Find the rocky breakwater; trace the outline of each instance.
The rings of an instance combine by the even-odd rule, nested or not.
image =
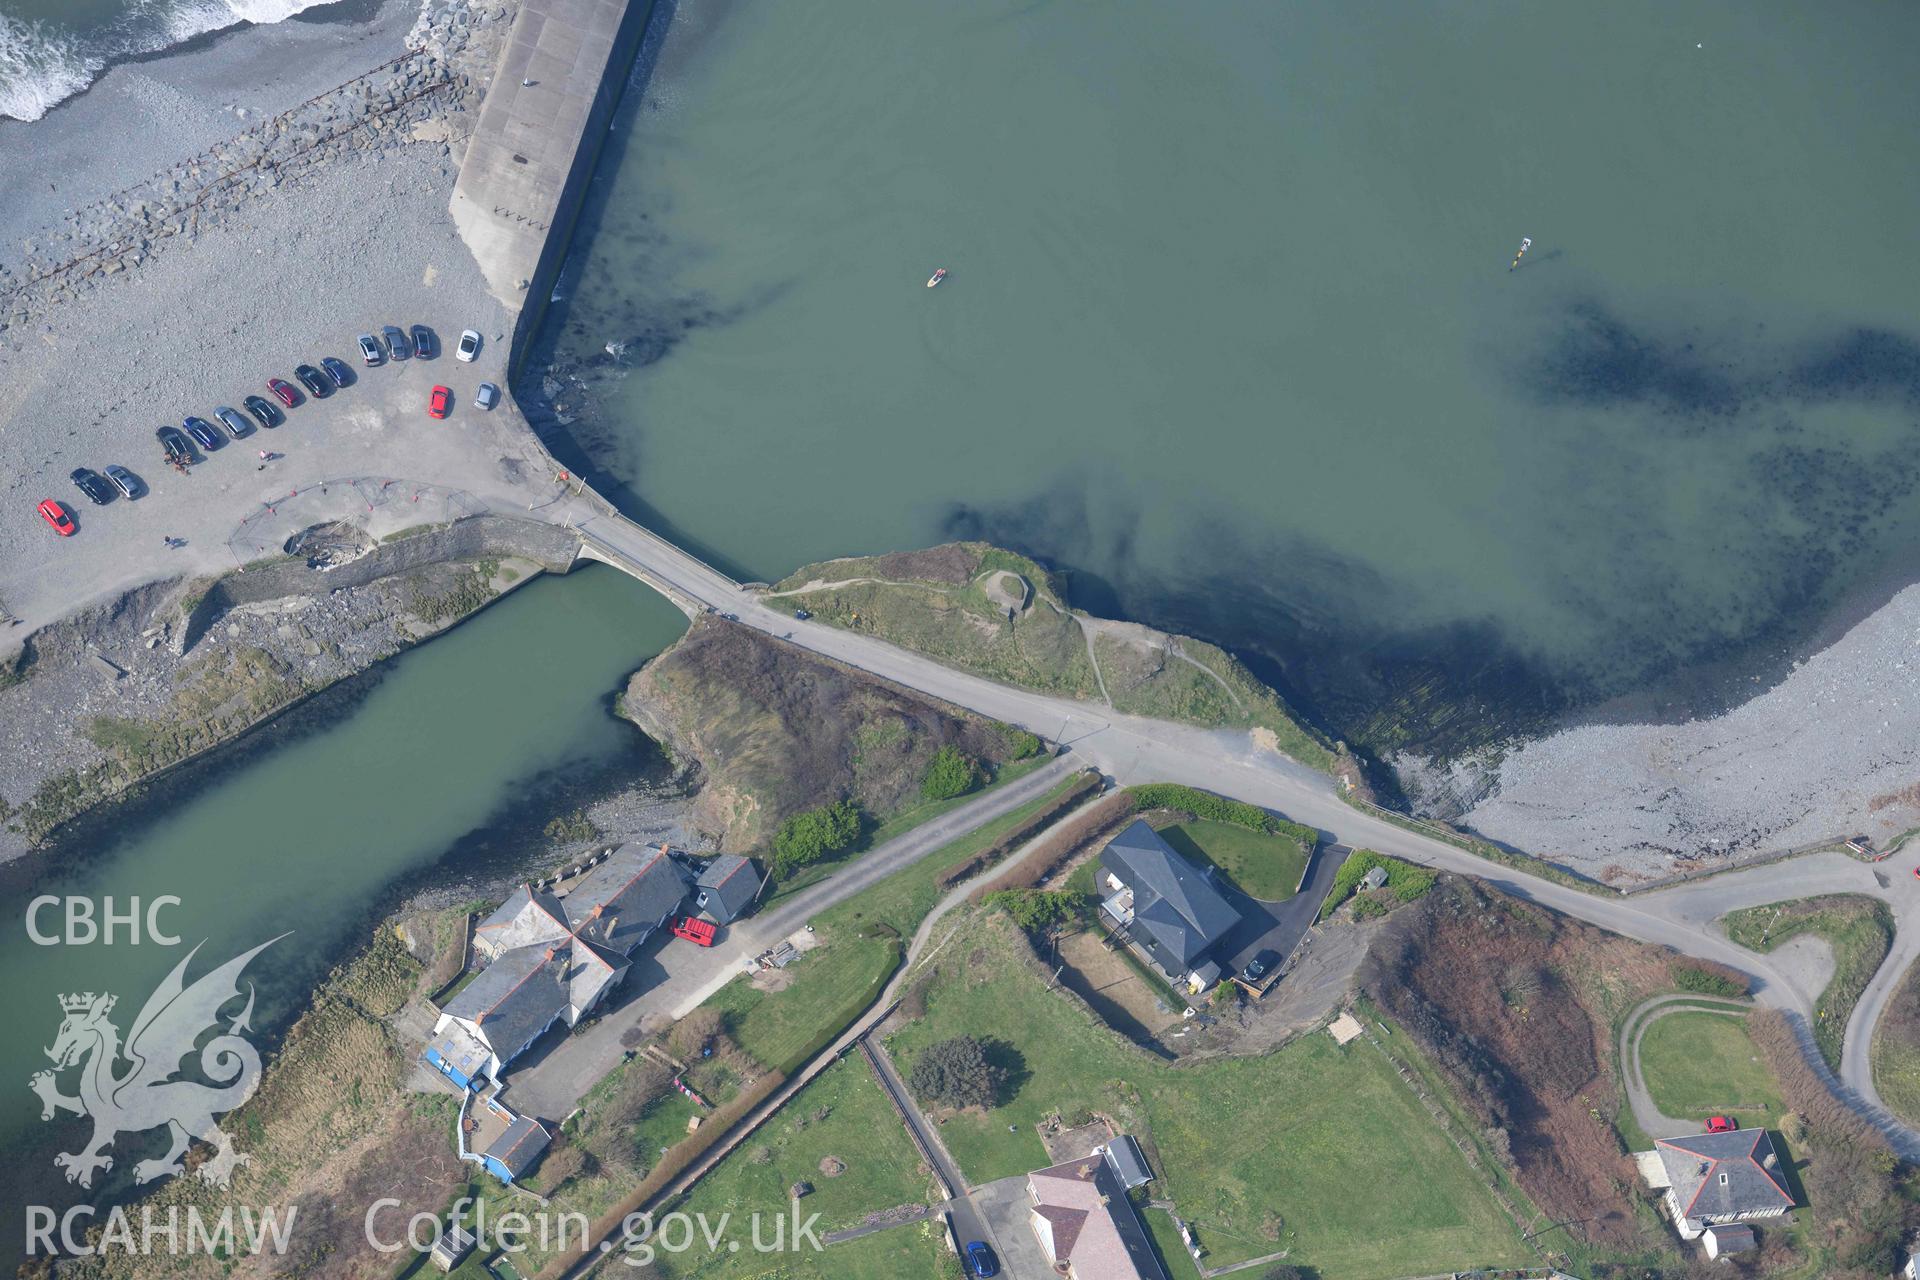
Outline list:
[[[59,227],[29,239],[0,259],[0,332],[25,326],[51,306],[66,302],[166,251],[195,242],[208,228],[241,215],[253,204],[281,188],[300,188],[343,159],[375,160],[404,148],[435,147],[457,165],[517,6],[444,0],[426,6],[409,35],[407,52],[279,114],[252,122],[238,134],[83,208],[67,211]]]
[[[216,579],[179,579],[151,584],[35,632],[0,667],[0,861],[23,854],[76,814],[236,736],[311,694],[345,679],[452,625],[540,572],[566,572],[573,562],[576,540],[552,525],[487,516],[419,530],[398,541],[379,543],[345,525],[297,534],[284,561]]]

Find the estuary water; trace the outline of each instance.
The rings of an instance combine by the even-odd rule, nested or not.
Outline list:
[[[77,1151],[89,1127],[70,1115],[42,1124],[39,1101],[26,1087],[61,1025],[60,995],[110,991],[119,997],[113,1020],[125,1034],[158,982],[198,943],[188,980],[276,936],[244,975],[259,991],[252,1026],[270,1037],[306,1002],[316,981],[364,941],[366,929],[418,887],[467,884],[516,865],[541,844],[543,824],[585,798],[641,780],[662,766],[658,753],[637,729],[613,716],[612,700],[625,676],[680,635],[686,619],[660,597],[610,569],[588,568],[559,581],[538,579],[448,633],[309,703],[298,712],[168,776],[152,794],[81,821],[43,854],[0,868],[0,905],[11,925],[0,933],[0,1012],[9,1031],[0,1047],[0,1142],[8,1156],[0,1183],[0,1245],[21,1246],[24,1203],[62,1208],[83,1198],[50,1162],[55,1151]],[[26,930],[27,904],[40,895],[113,901],[119,911],[165,894],[181,899],[157,918],[180,945],[130,944],[124,926],[112,943],[37,946]],[[139,1158],[164,1150],[164,1133],[124,1134],[111,1154],[121,1181]],[[62,908],[37,913],[41,933],[62,934]]]
[[[747,578],[772,579],[809,560],[981,535],[1068,569],[1077,603],[1229,644],[1334,731],[1372,747],[1458,748],[1629,694],[1665,716],[1706,706],[1790,659],[1842,611],[1876,603],[1920,566],[1919,255],[1913,251],[1920,8],[1761,4],[1465,5],[886,0],[833,6],[685,0],[652,32],[521,393],[558,443],[642,515]]]

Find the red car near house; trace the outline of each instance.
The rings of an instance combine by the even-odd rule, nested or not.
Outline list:
[[[1738,1125],[1731,1119],[1725,1116],[1712,1116],[1706,1121],[1707,1132],[1712,1133],[1730,1132],[1738,1129]]]
[[[447,419],[451,406],[452,394],[449,388],[437,385],[431,390],[428,411],[430,417],[437,419]]]
[[[714,943],[717,928],[713,923],[693,917],[682,917],[674,922],[671,930],[674,936],[691,941],[702,947],[711,947]]]
[[[57,534],[63,537],[72,536],[76,530],[75,523],[62,504],[56,500],[44,499],[38,505],[38,511]]]

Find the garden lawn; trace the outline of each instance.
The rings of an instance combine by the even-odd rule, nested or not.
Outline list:
[[[905,943],[941,896],[933,878],[944,869],[977,854],[1071,788],[1076,781],[1071,776],[1040,797],[927,854],[857,896],[821,914],[814,924],[823,944],[789,967],[790,985],[779,992],[761,991],[742,976],[721,989],[707,1003],[726,1014],[729,1034],[742,1050],[766,1067],[789,1072],[834,1037],[877,997],[898,965]]]
[[[1724,916],[1721,921],[1731,941],[1757,951],[1770,951],[1793,937],[1808,933],[1824,938],[1833,950],[1835,973],[1818,1000],[1813,1026],[1816,1043],[1831,1069],[1839,1071],[1845,1028],[1860,995],[1889,950],[1893,932],[1891,913],[1883,902],[1863,895],[1843,894],[1797,900],[1743,909]]]
[[[989,1112],[953,1114],[942,1127],[943,1138],[970,1181],[983,1182],[1043,1167],[1047,1159],[1032,1126],[1056,1110],[1073,1122],[1089,1111],[1107,1112],[1132,1129],[1144,1124],[1166,1175],[1150,1189],[1192,1222],[1214,1268],[1288,1249],[1289,1262],[1348,1280],[1369,1280],[1528,1260],[1515,1229],[1377,1049],[1361,1040],[1343,1049],[1322,1034],[1309,1035],[1267,1056],[1174,1067],[1128,1045],[1075,1002],[1048,987],[1016,950],[1021,944],[1003,919],[988,917],[966,946],[948,949],[926,994],[927,1016],[898,1030],[889,1044],[904,1071],[927,1044],[962,1033],[1002,1042],[1020,1060],[1011,1100]]]
[[[1745,1031],[1745,1013],[1727,1014],[1684,1010],[1656,1018],[1642,1034],[1639,1053],[1643,1078],[1656,1106],[1667,1116],[1698,1120],[1723,1113],[1735,1117],[1743,1127],[1776,1127],[1785,1109],[1772,1074]]]
[[[1161,829],[1159,834],[1178,852],[1193,861],[1214,865],[1245,893],[1260,900],[1275,901],[1291,898],[1298,889],[1308,858],[1290,836],[1262,833],[1241,826],[1207,819],[1195,819]]]
[[[678,1211],[704,1215],[711,1225],[730,1213],[729,1237],[742,1240],[742,1251],[715,1255],[686,1253],[664,1268],[674,1277],[738,1277],[785,1274],[777,1266],[814,1255],[757,1255],[752,1252],[751,1218],[762,1215],[761,1240],[772,1241],[773,1219],[784,1214],[792,1228],[789,1189],[800,1180],[813,1184],[814,1192],[800,1200],[800,1219],[820,1214],[814,1229],[820,1235],[860,1224],[871,1213],[902,1205],[928,1203],[931,1182],[901,1123],[864,1060],[856,1056],[839,1061],[801,1091],[765,1125],[698,1182]],[[927,1256],[921,1230],[905,1226],[873,1237],[882,1243],[862,1249],[835,1245],[819,1257],[833,1266],[790,1270],[792,1275],[908,1275],[939,1274],[904,1262]],[[847,1165],[839,1176],[825,1176],[819,1165],[831,1156]],[[872,1255],[871,1271],[849,1270],[849,1260]],[[904,1264],[892,1273],[878,1269],[884,1259]]]

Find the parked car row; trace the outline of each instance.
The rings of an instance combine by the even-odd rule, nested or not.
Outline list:
[[[156,432],[165,463],[184,474],[188,467],[229,442],[250,436],[256,428],[276,429],[287,421],[286,410],[298,407],[306,397],[323,399],[355,382],[355,376],[345,361],[329,356],[314,364],[302,363],[293,368],[295,384],[277,376],[266,380],[271,397],[252,394],[241,400],[245,413],[230,406],[217,406],[211,418],[188,414],[179,427],[161,426]],[[362,333],[357,340],[365,365],[375,368],[390,361],[435,358],[439,349],[435,332],[422,323],[405,330],[395,325],[382,326],[378,337]],[[132,500],[144,495],[147,487],[131,470],[111,463],[98,472],[84,467],[72,471],[70,481],[93,505],[105,505],[120,496]],[[57,499],[47,498],[38,503],[38,511],[59,536],[72,536],[78,529],[71,512]],[[429,396],[428,413],[437,420],[447,418],[453,406],[453,392],[445,386],[435,386]],[[476,360],[482,344],[481,335],[473,329],[463,330],[455,354],[463,363]],[[499,402],[499,390],[493,383],[481,383],[475,400],[478,408],[490,410]]]

